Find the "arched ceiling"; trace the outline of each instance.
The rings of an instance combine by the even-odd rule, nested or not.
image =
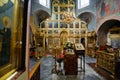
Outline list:
[[[92,14],[89,12],[85,12],[81,14],[77,17],[84,21],[88,24],[91,22],[92,18]]]
[[[120,27],[120,21],[112,19],[110,20],[109,20],[103,23],[100,27],[98,31],[98,33],[103,32],[108,32],[109,29],[115,27]]]
[[[40,23],[44,20],[50,17],[50,16],[46,11],[42,10],[38,10],[37,12],[36,10],[36,17],[38,22]]]

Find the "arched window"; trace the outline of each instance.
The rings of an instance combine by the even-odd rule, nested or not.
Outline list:
[[[78,9],[83,8],[89,5],[90,4],[89,0],[78,0]]]
[[[39,0],[39,3],[44,6],[48,8],[50,8],[50,0]]]

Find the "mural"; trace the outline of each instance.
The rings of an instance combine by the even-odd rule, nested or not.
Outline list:
[[[10,1],[12,0],[3,0],[7,3],[4,5],[0,5],[0,67],[1,67],[9,63],[10,61],[10,49],[11,35],[11,22],[12,24],[11,20],[12,22],[13,10],[13,2]]]
[[[96,3],[97,9],[96,13],[97,11],[97,21],[101,20],[103,17],[108,16],[112,14],[114,14],[120,11],[120,0],[99,0],[97,4]]]
[[[1,61],[0,66],[9,62],[10,56],[10,47],[11,33],[10,24],[10,20],[8,16],[5,16],[5,18],[4,16],[2,20],[4,27],[3,29],[0,29],[0,41],[1,39],[0,44],[1,44],[0,51],[1,49],[0,54],[0,59],[1,57],[0,61],[0,63]]]

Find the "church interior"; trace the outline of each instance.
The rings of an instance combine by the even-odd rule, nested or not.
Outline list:
[[[0,0],[0,80],[120,80],[120,0]]]

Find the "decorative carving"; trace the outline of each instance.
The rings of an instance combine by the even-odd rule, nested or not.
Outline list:
[[[59,3],[59,0],[54,0],[53,3],[54,5]]]
[[[72,4],[73,6],[74,2],[73,0],[69,0],[69,4]]]

